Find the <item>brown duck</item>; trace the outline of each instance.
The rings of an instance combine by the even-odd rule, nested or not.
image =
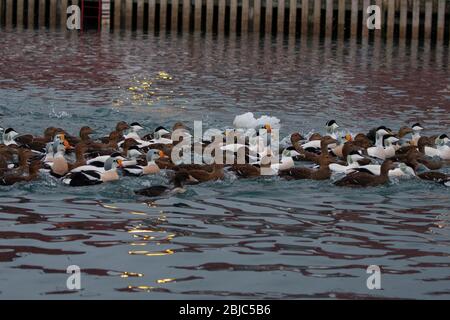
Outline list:
[[[377,176],[367,172],[355,172],[350,174],[346,176],[340,180],[334,183],[337,186],[360,187],[370,187],[382,185],[386,184],[389,180],[388,174],[390,170],[395,168],[394,163],[390,160],[385,160],[381,166],[381,175]]]
[[[0,179],[0,185],[12,185],[16,183],[23,182],[28,182],[37,179],[39,172],[40,167],[41,169],[41,162],[37,160],[34,160],[29,166],[28,171],[28,175],[5,175],[1,178]]]

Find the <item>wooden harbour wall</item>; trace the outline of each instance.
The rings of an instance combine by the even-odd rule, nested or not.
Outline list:
[[[102,30],[171,31],[182,32],[199,31],[207,33],[244,33],[249,32],[281,34],[295,36],[310,34],[329,37],[376,37],[422,39],[448,43],[450,32],[450,0],[102,0],[103,10],[99,19]],[[0,27],[5,28],[36,28],[65,29],[66,8],[74,3],[81,6],[82,0],[0,0]],[[382,10],[382,21],[381,30],[370,31],[366,26],[367,15],[366,8],[370,5],[379,5]]]

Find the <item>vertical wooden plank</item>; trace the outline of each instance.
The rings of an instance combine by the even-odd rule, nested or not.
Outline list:
[[[144,12],[144,0],[137,0],[137,16],[136,27],[137,31],[143,31],[143,24],[144,18],[143,20]]]
[[[376,0],[376,5],[380,8],[381,20],[381,29],[375,29],[375,32],[374,30],[376,40],[381,40],[378,38],[380,38],[384,29],[384,24],[385,20],[384,15],[383,0]],[[395,2],[395,0],[392,0],[392,2]],[[379,49],[379,46],[378,47]]]
[[[258,33],[260,32],[261,16],[261,0],[254,0],[254,5],[253,24],[253,31]]]
[[[3,14],[4,4],[3,6],[4,2],[3,0],[0,0],[0,27],[2,26],[4,22]]]
[[[285,9],[285,0],[278,0],[277,15],[277,33],[279,33],[283,34],[284,32],[284,27]]]
[[[431,39],[432,23],[433,5],[433,1],[431,0],[426,0],[425,7],[425,12],[424,31],[424,38],[427,39]]]
[[[206,18],[206,30],[209,34],[210,33],[213,31],[214,5],[214,0],[207,0],[206,5],[206,13],[207,17]]]
[[[246,33],[244,32],[248,32],[249,14],[249,0],[242,0],[242,7],[241,26],[241,32]],[[280,0],[283,1],[285,0]]]
[[[314,0],[314,7],[313,20],[314,18],[313,33],[315,35],[320,35],[321,29],[321,0]]]
[[[358,20],[359,4],[359,0],[352,0],[351,7],[351,35],[352,37],[356,37],[358,33]]]
[[[412,39],[417,39],[419,38],[419,34],[420,14],[420,0],[413,0],[413,7],[412,26]]]
[[[345,34],[345,25],[346,5],[346,0],[339,0],[338,3],[338,37],[340,38],[344,38]]]
[[[13,0],[8,0],[6,1],[5,16],[5,25],[7,28],[11,28],[12,27],[13,17]]]
[[[114,0],[114,30],[119,30],[121,27],[121,1],[123,0]]]
[[[27,26],[29,29],[34,28],[34,14],[35,12],[34,7],[35,1],[33,0],[28,0],[28,11]],[[1,9],[1,4],[0,7],[0,13],[2,12]],[[0,1],[0,2],[4,2],[2,1]],[[64,25],[65,27],[65,24]]]
[[[56,0],[50,0],[49,17],[49,22],[51,30],[56,28],[56,21],[57,9],[57,5]]]
[[[160,30],[165,30],[167,25],[167,0],[160,0]]]
[[[443,42],[444,38],[445,30],[445,16],[446,4],[446,0],[438,0],[438,10],[437,15],[438,13],[437,24],[437,41],[439,42]]]
[[[368,37],[369,33],[369,30],[367,26],[367,20],[369,16],[369,14],[367,14],[367,9],[370,5],[370,0],[363,0],[363,12],[362,27],[362,31],[363,37]]]
[[[218,31],[219,33],[223,33],[225,29],[225,18],[226,4],[226,0],[219,0],[218,15]],[[261,0],[257,0],[259,1]]]
[[[60,11],[60,27],[62,30],[66,30],[67,28],[67,16],[68,0],[61,0]],[[30,0],[29,1],[30,3]]]
[[[182,6],[183,14],[183,31],[184,31],[188,32],[190,28],[190,18],[191,4],[190,0],[183,0],[183,8]]]
[[[296,25],[297,7],[297,0],[290,0],[289,11],[289,35],[291,35],[295,36],[296,32]]]
[[[132,27],[133,10],[132,9],[133,4],[133,0],[126,0],[125,7],[125,27],[127,31],[131,31]]]
[[[407,11],[408,9],[407,0],[400,0],[400,26],[399,24],[400,30],[400,38],[404,38],[406,37],[407,27]]]
[[[273,5],[273,1],[271,0],[266,0],[266,4],[265,23],[265,32],[267,33],[271,33],[272,31],[272,21]]]
[[[388,0],[387,17],[387,29],[386,36],[388,39],[392,39],[394,34],[395,20],[395,1],[391,1],[393,0],[389,1]]]
[[[23,28],[24,24],[24,18],[23,20],[24,12],[24,0],[17,0],[16,15],[16,25],[19,29]]]
[[[230,33],[234,33],[236,32],[237,24],[237,0],[231,0],[230,5]]]
[[[309,0],[302,0],[302,5],[301,10],[302,14],[301,21],[301,32],[303,35],[307,35],[308,34],[309,16]]]
[[[179,4],[179,0],[172,0],[171,17],[171,29],[172,31],[177,32],[178,30],[178,20]]]
[[[44,28],[45,26],[45,12],[46,8],[45,1],[39,0],[39,28]]]
[[[202,4],[202,0],[195,0],[194,6],[195,4],[194,13],[194,30],[197,31],[201,31],[201,22]]]
[[[333,0],[327,0],[326,3],[326,37],[330,37],[332,36],[333,28]]]

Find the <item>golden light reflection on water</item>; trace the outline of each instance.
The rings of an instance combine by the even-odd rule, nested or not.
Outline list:
[[[170,249],[167,249],[163,251],[158,251],[152,252],[144,250],[134,250],[127,252],[131,255],[136,255],[155,256],[163,256],[170,255],[174,254],[174,251]]]
[[[120,276],[121,278],[136,277],[143,277],[144,275],[140,273],[128,272],[123,272]]]
[[[161,284],[173,282],[177,279],[167,278],[165,279],[159,279],[155,282],[159,283],[157,284]]]
[[[158,71],[155,76],[149,78],[145,76],[144,77],[134,76],[130,82],[130,84],[124,88],[126,91],[126,95],[114,99],[112,103],[114,107],[120,107],[130,103],[133,105],[143,105],[152,106],[157,102],[170,99],[175,94],[174,90],[167,88],[163,83],[174,79],[171,75],[164,71]],[[118,88],[122,90],[122,87]]]

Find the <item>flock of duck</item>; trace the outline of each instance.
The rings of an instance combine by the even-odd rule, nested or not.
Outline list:
[[[332,179],[335,186],[360,187],[371,187],[386,184],[393,178],[404,178],[428,180],[450,187],[450,175],[440,171],[450,163],[449,139],[447,135],[422,136],[424,128],[418,123],[395,131],[385,126],[371,129],[368,133],[349,134],[343,132],[335,120],[327,121],[323,133],[311,132],[305,136],[296,131],[280,141],[276,151],[270,146],[257,148],[279,124],[279,119],[264,116],[257,119],[250,113],[235,117],[232,131],[234,139],[230,144],[221,140],[217,150],[223,156],[232,154],[234,160],[225,164],[210,161],[199,164],[176,161],[172,158],[172,151],[181,141],[192,137],[190,128],[178,121],[170,130],[160,126],[147,135],[139,134],[145,128],[137,122],[129,124],[121,120],[109,135],[96,139],[90,137],[95,131],[87,126],[81,128],[78,136],[72,136],[65,129],[54,127],[45,128],[43,136],[28,134],[21,135],[12,128],[1,129],[3,141],[0,145],[0,185],[10,185],[29,182],[38,179],[44,174],[50,174],[58,178],[62,184],[73,186],[89,186],[119,180],[123,175],[136,177],[159,174],[161,170],[167,170],[171,179],[170,185],[156,185],[134,192],[140,195],[153,197],[185,191],[184,185],[224,179],[225,173],[229,172],[239,178],[255,178],[263,175],[263,169],[268,169],[271,173],[288,180],[296,179],[325,180]],[[187,145],[192,150],[204,150],[216,142],[217,135],[212,134]],[[182,132],[180,140],[172,140],[174,131]],[[245,162],[237,161],[237,153],[243,151]],[[229,137],[231,130],[215,132]]]

